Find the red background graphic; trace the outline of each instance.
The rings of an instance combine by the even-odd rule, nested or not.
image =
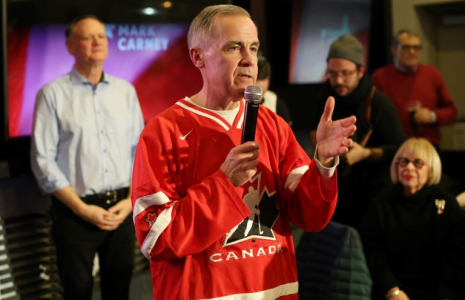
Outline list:
[[[143,70],[132,82],[137,92],[145,122],[165,110],[180,99],[187,96],[191,96],[199,92],[202,86],[202,78],[200,72],[193,64],[190,59],[187,44],[187,33],[174,42],[163,54],[147,64]],[[22,115],[24,110],[33,110],[33,107],[25,107],[26,103],[33,103],[28,105],[34,105],[34,101],[25,101],[26,93],[26,83],[28,56],[28,51],[33,51],[30,47],[31,26],[9,26],[8,31],[8,98],[7,102],[8,108],[8,133],[10,138],[24,135],[24,129],[21,129]],[[34,95],[39,91],[32,91]]]
[[[183,37],[173,45],[158,59],[143,72],[133,83],[137,91],[144,117],[144,121],[148,121],[152,117],[165,110],[180,99],[186,96],[191,96],[199,92],[202,86],[202,78],[199,70],[193,64],[190,59],[187,46],[187,38]]]
[[[20,124],[20,118],[23,102],[22,103],[24,86],[26,68],[27,52],[28,50],[30,27],[28,26],[21,27],[9,28],[8,43],[8,103],[9,137],[19,136]]]

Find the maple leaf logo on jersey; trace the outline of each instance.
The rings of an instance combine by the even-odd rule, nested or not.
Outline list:
[[[150,213],[149,211],[146,215],[146,219],[144,220],[148,223],[148,227],[151,227],[156,220],[157,218],[157,214],[155,213]]]
[[[234,227],[226,236],[223,247],[231,245],[250,239],[255,238],[273,240],[277,240],[272,229],[279,215],[276,202],[276,191],[268,191],[267,187],[261,188],[261,183],[262,171],[250,180],[250,185],[243,186],[249,191],[243,198],[251,213],[248,217],[244,219],[241,223]]]

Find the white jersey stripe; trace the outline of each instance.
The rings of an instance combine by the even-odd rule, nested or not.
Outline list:
[[[134,205],[133,212],[133,219],[134,223],[135,221],[136,216],[143,212],[147,207],[155,205],[162,205],[167,203],[171,200],[162,192],[160,191],[156,193],[142,197],[137,199]]]
[[[246,104],[244,99],[243,98],[242,102],[244,106],[244,109],[241,115],[239,120],[238,121],[236,128],[239,129],[240,129],[244,121],[245,115],[245,106]]]
[[[240,129],[243,123],[245,116],[245,108],[244,110],[238,121],[236,128],[239,129]]]
[[[210,298],[200,299],[201,300],[254,300],[259,299],[268,300],[275,299],[282,296],[294,294],[298,293],[298,282],[293,282],[276,287],[268,290],[252,293],[248,293],[231,295],[214,298]]]
[[[295,169],[291,171],[287,177],[284,187],[286,188],[289,187],[292,192],[294,191],[297,186],[300,182],[300,180],[303,175],[309,168],[308,166],[302,166],[300,167]]]
[[[174,205],[177,201],[174,201],[172,206],[164,210],[158,217],[155,222],[152,226],[141,246],[141,251],[146,258],[150,260],[150,253],[161,234],[167,228],[170,223],[172,219],[172,212]]]
[[[229,131],[229,126],[223,122],[219,119],[213,116],[200,111],[194,108],[188,106],[183,103],[179,102],[175,103],[185,109],[190,111],[194,113],[205,117],[211,119],[216,122],[220,125],[227,131]]]

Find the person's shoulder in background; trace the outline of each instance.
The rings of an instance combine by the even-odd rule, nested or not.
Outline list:
[[[384,78],[386,78],[387,74],[393,71],[394,68],[395,70],[395,66],[392,64],[388,64],[390,65],[383,66],[377,69],[373,72],[371,77],[374,85],[379,89],[382,90],[382,86]]]
[[[276,113],[280,116],[292,127],[293,123],[289,108],[288,107],[287,103],[282,99],[278,97],[277,99],[276,108]]]

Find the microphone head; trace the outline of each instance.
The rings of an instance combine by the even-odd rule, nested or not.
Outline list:
[[[248,102],[259,103],[262,97],[262,90],[261,86],[257,85],[251,85],[247,86],[244,92],[244,99]]]

